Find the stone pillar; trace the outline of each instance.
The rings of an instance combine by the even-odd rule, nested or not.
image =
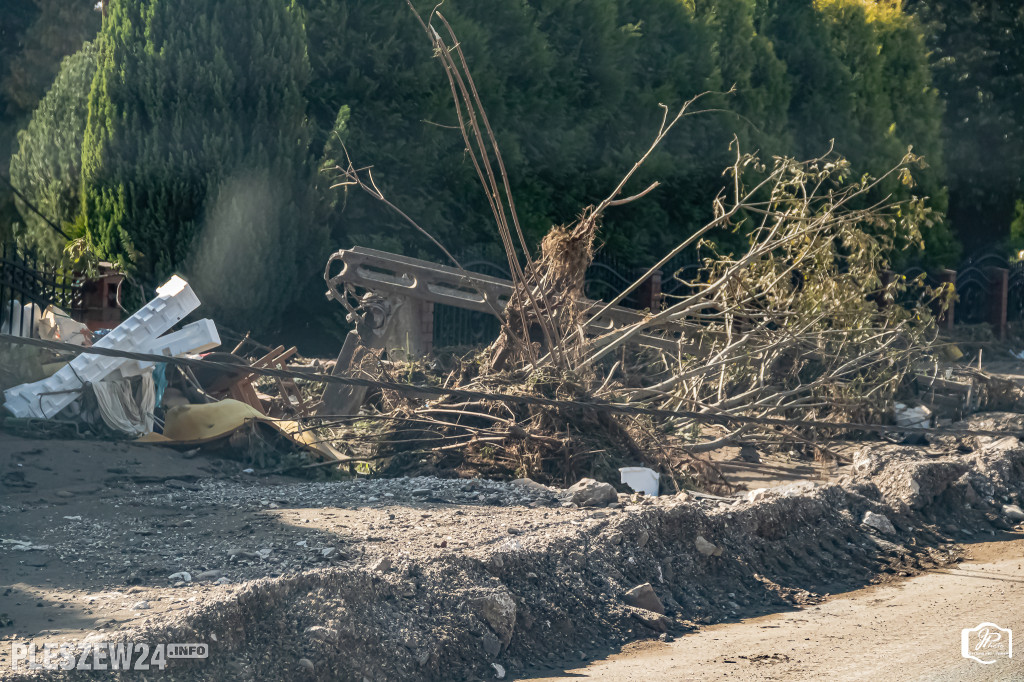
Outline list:
[[[992,283],[989,293],[990,306],[989,311],[989,321],[992,325],[996,336],[1000,341],[1005,340],[1007,332],[1008,295],[1009,270],[1005,268],[991,267],[984,271]]]
[[[656,313],[661,310],[662,300],[662,295],[661,290],[663,274],[661,270],[655,270],[652,274],[638,289],[638,296],[639,306],[641,309],[648,308],[652,313]]]
[[[406,296],[392,295],[387,297],[391,305],[392,317],[389,327],[382,341],[382,347],[391,352],[410,357],[421,357],[431,352],[433,344],[433,303]]]
[[[421,331],[420,335],[421,343],[421,354],[426,355],[431,353],[433,349],[434,311],[434,303],[429,301],[417,301],[420,310],[421,322]]]

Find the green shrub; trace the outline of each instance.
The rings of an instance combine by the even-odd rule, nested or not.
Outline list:
[[[178,270],[186,270],[205,305],[220,321],[267,329],[296,297],[305,294],[311,276],[323,263],[325,240],[318,202],[316,155],[311,150],[304,89],[311,78],[301,13],[287,0],[199,0],[185,4],[171,0],[112,0],[98,42],[99,64],[89,99],[89,118],[83,146],[83,210],[88,241],[100,255],[117,261],[140,280],[152,286]],[[258,204],[245,204],[258,195]],[[230,211],[245,205],[246,212]]]
[[[707,98],[704,106],[721,110],[691,118],[670,136],[635,181],[637,191],[656,178],[663,185],[643,201],[609,211],[600,236],[609,251],[634,264],[646,263],[702,225],[710,216],[710,200],[724,184],[720,171],[730,163],[729,142],[737,134],[744,149],[770,154],[821,155],[834,137],[838,151],[852,159],[858,172],[881,173],[897,163],[910,145],[928,161],[913,190],[896,182],[885,188],[900,197],[929,196],[940,211],[944,206],[940,100],[932,87],[920,26],[890,4],[845,0],[570,0],[456,0],[441,7],[458,35],[504,155],[520,219],[532,244],[553,224],[570,223],[583,206],[600,201],[646,148],[660,124],[660,102],[674,108],[700,91],[737,89],[733,95]],[[321,129],[329,127],[340,106],[352,106],[348,143],[356,164],[373,164],[375,179],[388,197],[453,250],[494,254],[498,241],[488,205],[463,149],[447,80],[412,13],[401,3],[383,6],[368,0],[301,0],[307,11],[313,70],[309,108]],[[350,194],[331,220],[333,244],[340,247],[358,243],[438,258],[437,251],[388,209],[368,196]],[[929,256],[951,258],[955,247],[944,224],[934,224],[925,235]],[[417,3],[425,16],[434,3]]]
[[[94,43],[88,43],[77,53],[64,59],[55,81],[33,114],[28,126],[18,134],[18,151],[11,159],[11,181],[38,210],[68,233],[81,207],[81,146],[87,119],[89,90],[96,70],[96,49]],[[52,261],[61,259],[66,240],[45,221],[19,201],[22,225],[17,234],[18,240],[33,248],[42,256]]]

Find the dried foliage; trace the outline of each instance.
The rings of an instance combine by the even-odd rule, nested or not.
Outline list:
[[[588,342],[588,363],[600,361],[645,327],[675,330],[685,338],[697,324],[700,343],[698,352],[682,352],[664,363],[664,370],[639,388],[612,384],[599,393],[606,399],[651,402],[665,408],[819,420],[868,421],[880,419],[910,374],[930,361],[935,334],[934,311],[941,308],[945,294],[885,273],[893,235],[919,239],[919,225],[933,217],[921,202],[864,204],[866,196],[886,177],[850,179],[847,161],[832,155],[804,162],[778,157],[768,168],[754,155],[740,155],[728,173],[734,179],[732,202],[716,201],[719,228],[747,230],[749,249],[740,256],[718,253],[708,241],[700,281],[690,282],[692,293],[672,302],[644,323]],[[909,153],[889,174],[906,177],[917,159]],[[730,440],[753,430],[748,426],[729,435]],[[776,438],[776,432],[761,430],[759,438]],[[679,419],[677,426],[690,427],[693,423]]]
[[[912,183],[911,170],[921,161],[909,152],[898,165],[880,178],[852,177],[849,162],[832,153],[805,162],[780,157],[767,162],[734,146],[735,161],[725,174],[728,189],[714,199],[714,219],[690,236],[611,302],[602,305],[583,298],[583,282],[604,212],[647,195],[658,183],[630,196],[625,190],[631,178],[679,121],[691,114],[696,97],[671,116],[668,110],[650,147],[603,202],[583,209],[576,224],[554,227],[542,241],[539,258],[533,260],[521,234],[500,153],[454,33],[436,10],[422,23],[448,76],[467,148],[492,207],[513,274],[515,290],[502,315],[501,336],[483,353],[426,368],[408,364],[401,369],[446,386],[585,402],[609,402],[707,414],[789,418],[793,428],[751,426],[711,431],[691,415],[664,419],[615,415],[601,409],[511,405],[500,401],[465,402],[447,399],[424,403],[385,393],[373,398],[377,413],[348,420],[347,434],[370,448],[356,456],[386,461],[385,470],[519,476],[568,484],[583,475],[612,478],[618,465],[639,462],[663,471],[675,484],[726,490],[728,484],[701,452],[743,442],[812,444],[821,435],[800,427],[801,420],[866,422],[880,419],[912,373],[930,363],[936,320],[946,294],[885,274],[894,245],[921,242],[921,228],[934,219],[922,201],[870,200],[895,180]],[[678,253],[697,248],[704,264],[685,295],[668,301],[639,322],[595,337],[585,330],[586,320],[603,315]],[[737,254],[718,251],[716,236],[730,232],[746,236],[747,249]],[[672,340],[675,352],[641,346],[642,334]],[[432,26],[436,18],[448,40]]]

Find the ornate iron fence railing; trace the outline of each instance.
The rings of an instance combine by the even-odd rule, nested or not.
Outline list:
[[[1005,334],[1007,322],[1024,322],[1024,262],[1013,262],[995,252],[975,255],[964,260],[956,270],[929,270],[919,267],[911,267],[899,273],[909,280],[923,276],[926,284],[935,288],[945,283],[953,284],[957,297],[951,309],[942,319],[943,326],[948,329],[954,324],[991,323],[999,336]],[[686,252],[672,259],[658,272],[622,302],[623,306],[638,309],[653,309],[694,292],[694,283],[701,281],[703,265],[695,252]],[[434,337],[435,347],[484,345],[497,336],[499,324],[495,316],[439,305],[435,307]],[[645,272],[646,268],[634,268],[613,257],[600,254],[588,270],[585,291],[589,298],[606,301],[616,296]],[[508,268],[486,260],[474,260],[464,264],[471,271],[509,279]]]
[[[25,336],[34,335],[37,318],[49,305],[54,305],[73,315],[80,314],[85,308],[83,291],[86,280],[83,276],[41,261],[33,252],[21,248],[9,241],[0,245],[0,332]]]

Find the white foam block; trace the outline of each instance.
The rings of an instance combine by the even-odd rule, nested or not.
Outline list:
[[[69,364],[47,379],[14,387],[5,391],[5,407],[17,417],[50,419],[76,399],[84,383],[97,383],[131,360],[84,354],[76,357]],[[151,347],[154,340],[198,307],[199,300],[185,280],[175,276],[157,290],[155,298],[96,343],[96,347],[142,352]]]
[[[188,354],[199,353],[218,347],[221,342],[214,320],[203,319],[183,327],[179,330],[156,338],[149,346],[140,352],[169,357],[176,357]],[[155,362],[145,362],[130,360],[118,368],[114,375],[124,378],[138,375],[155,365]]]

